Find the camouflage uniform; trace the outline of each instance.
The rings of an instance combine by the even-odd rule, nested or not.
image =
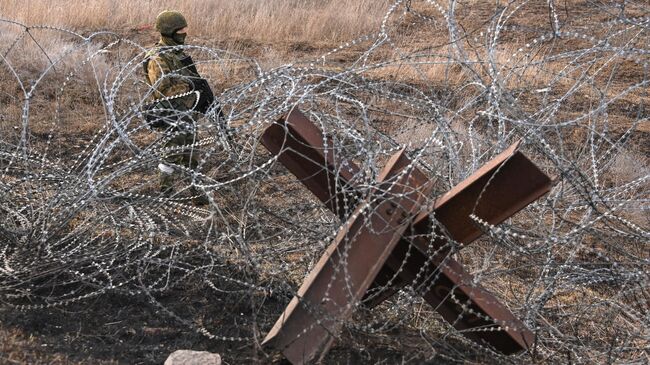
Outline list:
[[[153,100],[165,97],[169,97],[193,91],[194,88],[190,79],[199,76],[183,65],[182,61],[188,56],[180,49],[171,50],[164,47],[174,47],[167,43],[166,37],[161,37],[161,39],[152,50],[148,52],[147,76],[150,85],[155,85],[155,89],[151,96],[152,101]],[[173,99],[174,106],[188,111],[195,103],[195,95],[189,95]]]
[[[151,103],[161,98],[171,97],[195,90],[191,79],[199,77],[194,68],[187,65],[182,61],[192,60],[180,49],[167,48],[183,44],[184,38],[178,39],[176,31],[185,27],[187,23],[180,13],[165,11],[160,14],[156,21],[156,29],[161,32],[161,39],[147,55],[148,62],[146,66],[147,81],[154,89],[150,97]],[[175,165],[193,169],[198,166],[197,151],[190,146],[197,141],[193,125],[198,115],[190,110],[195,104],[197,97],[193,94],[180,97],[169,100],[170,107],[180,113],[176,125],[164,123],[157,127],[164,129],[168,139],[164,145],[164,149],[170,149],[174,150],[165,156],[165,164],[159,165],[160,183],[160,191],[170,194],[173,188]]]

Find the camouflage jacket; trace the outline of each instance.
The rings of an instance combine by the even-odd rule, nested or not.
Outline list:
[[[156,89],[151,93],[150,102],[163,97],[168,97],[185,93],[194,90],[192,78],[200,77],[190,67],[186,67],[182,61],[188,57],[182,50],[178,49],[174,50],[170,49],[166,49],[167,45],[161,40],[155,47],[147,53],[148,62],[146,66],[146,77],[149,84]],[[177,108],[186,110],[192,107],[195,102],[195,95],[190,95],[174,99],[173,104]]]

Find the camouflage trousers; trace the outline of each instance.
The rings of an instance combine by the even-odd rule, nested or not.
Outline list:
[[[164,145],[165,150],[167,151],[164,157],[165,164],[159,165],[159,174],[160,188],[161,192],[168,194],[172,193],[174,182],[178,180],[180,176],[184,176],[187,180],[187,173],[178,170],[182,167],[190,169],[195,169],[198,165],[198,150],[192,147],[192,144],[195,143],[195,134],[191,132],[181,132],[169,139]]]

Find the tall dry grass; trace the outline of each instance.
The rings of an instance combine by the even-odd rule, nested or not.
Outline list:
[[[372,31],[380,24],[383,15],[393,1],[389,0],[194,0],[139,0],[135,1],[101,0],[1,0],[0,5],[0,18],[13,19],[30,25],[45,24],[69,28],[82,31],[95,30],[120,30],[152,24],[158,12],[167,9],[179,10],[184,13],[190,24],[190,30],[197,36],[219,39],[249,39],[267,42],[290,41],[342,41]]]

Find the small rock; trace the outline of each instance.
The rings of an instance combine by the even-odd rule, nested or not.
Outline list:
[[[177,350],[170,355],[165,362],[164,365],[221,365],[221,358],[219,354],[215,354],[205,351]]]

